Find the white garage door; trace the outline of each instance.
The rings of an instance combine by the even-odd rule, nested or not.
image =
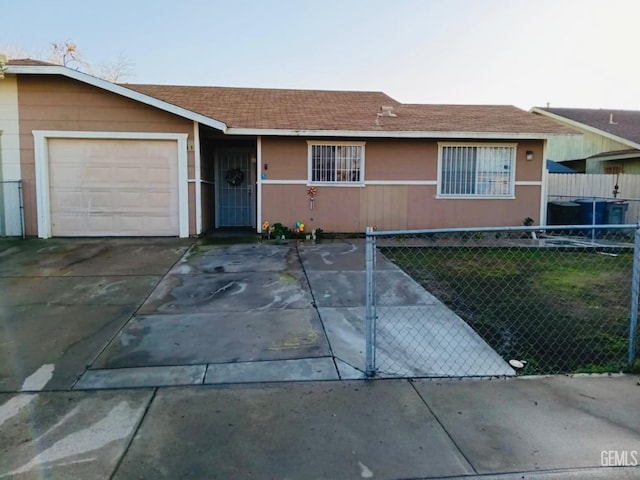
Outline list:
[[[60,139],[51,137],[48,141],[49,174],[51,217],[51,235],[59,236],[177,236],[179,232],[178,183],[178,142],[171,140]]]

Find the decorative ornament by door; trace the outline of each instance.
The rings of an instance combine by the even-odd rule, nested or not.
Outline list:
[[[234,168],[226,171],[225,179],[229,185],[234,186],[238,186],[242,184],[244,180],[244,175],[243,171],[239,168]]]

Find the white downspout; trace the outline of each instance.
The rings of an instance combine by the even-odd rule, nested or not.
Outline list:
[[[256,166],[257,170],[256,175],[257,195],[256,206],[257,210],[256,215],[256,228],[258,233],[262,233],[262,145],[261,136],[257,136],[257,150],[256,155],[257,159]]]
[[[194,153],[195,183],[195,211],[196,235],[200,235],[202,232],[202,204],[201,166],[201,153],[200,146],[199,123],[194,120],[194,130],[193,134],[194,138]]]

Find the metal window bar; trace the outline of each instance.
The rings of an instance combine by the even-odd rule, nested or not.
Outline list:
[[[312,145],[312,182],[319,182],[357,183],[361,181],[362,175],[361,170],[362,146],[337,145]]]
[[[637,321],[640,284],[640,224],[618,225],[577,225],[465,228],[383,231],[367,229],[365,259],[366,276],[365,335],[365,364],[367,376],[479,377],[628,370],[636,367],[638,332]],[[593,229],[600,231],[595,239],[582,233]],[[376,264],[385,266],[378,271]]]
[[[445,195],[475,195],[508,196],[513,194],[513,186],[511,180],[513,165],[515,157],[515,148],[509,147],[448,146],[442,148],[442,177],[441,193]]]

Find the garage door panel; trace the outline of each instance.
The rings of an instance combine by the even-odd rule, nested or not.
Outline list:
[[[51,195],[52,198],[52,209],[61,210],[75,209],[77,205],[81,204],[83,201],[82,196],[82,192],[77,191],[73,191],[59,190],[55,195]],[[55,200],[55,205],[53,202]]]
[[[58,187],[77,186],[82,182],[82,171],[71,164],[63,164],[58,166],[54,169],[50,169],[50,184],[60,186]]]
[[[77,187],[87,186],[91,184],[98,184],[107,185],[113,181],[113,168],[108,165],[86,165],[83,169],[82,165],[79,169],[83,174],[81,177],[81,182]]]
[[[147,179],[149,183],[153,185],[158,184],[166,184],[169,180],[169,179],[173,177],[173,173],[170,169],[162,168],[151,168],[146,171],[148,176]]]
[[[113,210],[117,205],[117,197],[112,191],[85,191],[86,204],[85,210],[90,212],[91,211],[99,210],[108,211]]]
[[[66,214],[60,214],[57,219],[58,224],[58,228],[63,231],[68,231],[70,236],[74,236],[73,232],[78,232],[74,235],[81,236],[82,234],[81,232],[87,231],[90,227],[89,220],[88,216],[84,215]]]
[[[117,185],[129,184],[130,185],[138,185],[141,183],[141,179],[144,178],[144,183],[148,184],[147,173],[148,171],[152,170],[152,167],[143,168],[143,167],[135,165],[120,165],[118,166],[114,166],[113,178],[110,180]],[[168,177],[165,186],[169,179]]]
[[[178,179],[177,142],[160,140],[49,139],[49,164],[51,219],[52,235],[57,236],[101,236],[124,235],[128,236],[163,235],[177,235],[179,231],[178,212]]]
[[[166,193],[162,192],[150,192],[144,200],[148,203],[148,208],[154,208],[165,209],[169,207],[173,202],[172,196]]]
[[[117,228],[116,222],[115,224],[116,219],[112,215],[96,214],[91,214],[86,217],[87,221],[88,228],[94,231],[99,232],[111,232]]]

